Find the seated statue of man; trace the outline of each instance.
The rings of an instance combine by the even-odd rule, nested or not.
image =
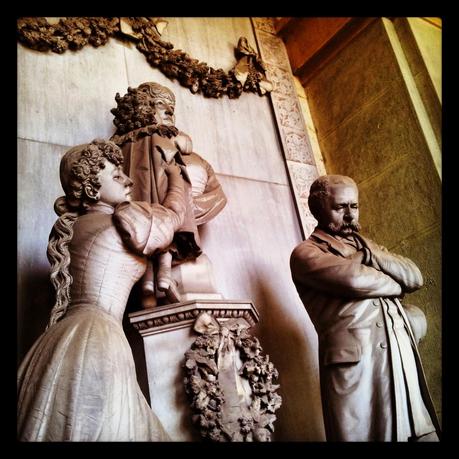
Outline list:
[[[111,110],[115,116],[114,123],[117,129],[111,140],[121,147],[124,157],[124,171],[134,182],[132,193],[133,200],[162,203],[166,194],[168,177],[164,169],[173,162],[179,166],[186,184],[187,207],[185,221],[175,234],[172,244],[165,250],[150,261],[147,271],[142,280],[142,303],[145,308],[157,305],[160,298],[162,302],[173,303],[198,297],[222,298],[216,289],[209,259],[201,250],[197,226],[206,223],[218,214],[226,204],[226,197],[210,164],[193,151],[192,142],[189,136],[175,128],[175,97],[171,90],[157,83],[147,81],[136,88],[128,88],[128,92],[122,97],[116,93],[117,107]]]

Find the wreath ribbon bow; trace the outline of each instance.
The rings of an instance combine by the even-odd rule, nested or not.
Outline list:
[[[195,331],[203,336],[198,337],[186,355],[185,367],[188,371],[185,380],[187,394],[192,395],[192,407],[195,412],[192,421],[199,426],[201,435],[215,441],[270,441],[276,419],[275,412],[281,405],[283,399],[275,392],[280,386],[272,383],[278,376],[277,371],[269,360],[269,356],[263,356],[261,347],[257,338],[250,336],[247,330],[250,326],[243,318],[217,320],[209,313],[203,312],[197,316],[193,327]]]
[[[237,364],[238,358],[238,353],[235,346],[233,333],[249,328],[246,322],[242,318],[230,319],[220,323],[211,315],[206,312],[202,312],[197,318],[194,327],[195,331],[202,334],[220,335],[220,341],[217,353],[217,366],[220,380],[226,380],[231,386],[235,388],[235,395],[238,399],[238,403],[244,403],[249,407],[251,402],[251,391],[248,384],[243,384],[240,374],[240,369]]]
[[[194,325],[194,330],[201,334],[209,334],[213,335],[218,334],[223,332],[223,329],[227,329],[229,331],[234,331],[251,328],[246,321],[240,318],[232,319],[228,319],[223,322],[219,322],[210,314],[206,312],[202,312],[197,318]]]

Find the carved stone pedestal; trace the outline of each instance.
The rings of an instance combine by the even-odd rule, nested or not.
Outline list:
[[[230,319],[239,318],[246,321],[249,328],[259,321],[259,314],[251,301],[203,299],[189,301],[142,310],[129,315],[130,321],[143,337],[150,396],[152,409],[159,418],[173,441],[202,441],[201,436],[192,423],[191,418],[192,414],[184,385],[184,370],[185,354],[198,336],[193,330],[193,325],[198,315],[203,312],[207,312],[220,322]]]

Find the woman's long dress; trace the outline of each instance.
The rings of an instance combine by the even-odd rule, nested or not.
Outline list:
[[[169,437],[158,419],[149,406],[138,385],[132,352],[122,328],[122,320],[129,294],[135,282],[144,274],[147,256],[172,240],[176,215],[167,209],[140,203],[124,203],[116,208],[100,203],[74,223],[74,236],[69,246],[71,257],[70,272],[73,278],[71,289],[71,304],[65,316],[39,337],[22,362],[18,374],[18,438],[23,441],[168,441]]]

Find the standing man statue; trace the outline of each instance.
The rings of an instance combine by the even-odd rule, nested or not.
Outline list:
[[[187,207],[184,224],[178,229],[170,246],[150,261],[147,271],[142,280],[142,302],[144,307],[154,307],[162,293],[165,302],[174,303],[186,299],[189,292],[198,292],[202,295],[219,295],[216,291],[210,263],[206,255],[202,253],[197,226],[207,222],[218,214],[226,204],[226,197],[210,164],[193,151],[190,137],[175,127],[175,96],[168,88],[153,82],[147,82],[134,89],[129,87],[127,93],[122,97],[116,93],[117,107],[111,110],[115,116],[114,120],[117,130],[111,139],[122,149],[124,160],[124,171],[134,182],[132,196],[134,200],[144,201],[161,204],[166,196],[168,177],[165,171],[167,166],[174,163],[180,167],[186,186]]]
[[[321,176],[312,183],[308,201],[311,212],[318,221],[318,226],[308,239],[297,246],[291,256],[292,279],[318,333],[321,390],[326,436],[328,441],[438,441],[439,426],[428,390],[416,343],[421,337],[414,334],[419,330],[425,329],[425,317],[419,309],[413,306],[405,308],[400,301],[404,294],[418,290],[423,284],[422,276],[416,265],[409,259],[392,253],[359,234],[358,187],[350,177],[336,175]]]

